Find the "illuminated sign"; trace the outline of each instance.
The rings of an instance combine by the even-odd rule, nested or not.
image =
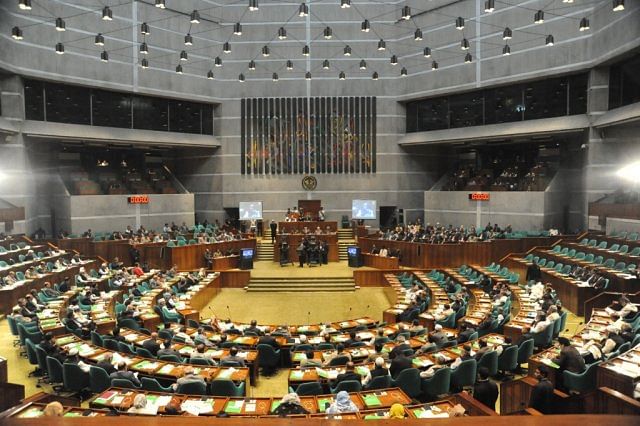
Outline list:
[[[131,204],[148,204],[149,202],[149,196],[147,195],[135,195],[133,196],[129,196],[128,199],[128,203]]]
[[[489,193],[481,192],[478,192],[474,193],[470,193],[468,194],[469,200],[478,201],[489,201],[490,199],[490,195]]]

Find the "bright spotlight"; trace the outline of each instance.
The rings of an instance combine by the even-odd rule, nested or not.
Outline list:
[[[640,161],[633,163],[628,165],[618,170],[617,175],[622,178],[631,182],[638,184],[640,184]]]

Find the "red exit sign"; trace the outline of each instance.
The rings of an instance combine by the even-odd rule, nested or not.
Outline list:
[[[129,196],[128,199],[128,203],[131,204],[148,204],[149,202],[149,196],[147,195],[136,195],[134,196]]]
[[[490,194],[485,192],[477,192],[475,193],[470,193],[468,194],[469,200],[478,201],[489,201],[490,199]]]

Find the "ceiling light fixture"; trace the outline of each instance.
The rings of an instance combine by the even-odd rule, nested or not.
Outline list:
[[[305,45],[302,50],[302,55],[305,56],[309,56],[310,54],[310,49],[308,45]]]
[[[277,73],[273,73],[272,76],[272,81],[277,82],[279,79],[279,77]]]
[[[367,66],[366,62],[363,58],[360,62],[359,67],[360,70],[366,70]]]
[[[511,54],[511,50],[509,45],[507,44],[504,45],[502,52],[503,56],[509,56]]]
[[[352,50],[350,46],[348,45],[346,45],[343,50],[344,56],[351,56]]]
[[[200,22],[200,16],[198,11],[197,10],[193,10],[195,11],[191,12],[190,19],[190,23],[195,24],[199,24]]]
[[[503,32],[503,40],[507,40],[512,39],[512,30],[508,27],[506,27]]]
[[[401,18],[405,20],[407,20],[411,19],[411,8],[408,6],[404,6],[402,9]]]
[[[65,49],[64,45],[60,42],[58,42],[55,47],[56,53],[60,55],[64,54],[65,53]]]
[[[333,37],[332,33],[332,29],[331,28],[327,26],[324,30],[323,33],[324,38],[327,39],[327,40],[332,38]]]
[[[343,81],[346,80],[346,75],[344,71],[341,71],[339,74],[339,80]]]
[[[166,5],[165,0],[155,0],[155,6],[156,8],[165,9],[166,7]]]
[[[585,17],[583,17],[580,22],[579,27],[579,31],[584,32],[582,31],[586,31],[590,29],[589,19]]]
[[[543,23],[544,21],[544,13],[542,10],[538,10],[534,15],[534,23],[539,24]]]
[[[140,65],[142,69],[147,69],[149,66],[148,60],[145,58],[144,57],[141,61]]]
[[[226,54],[231,53],[231,47],[229,42],[225,42],[223,45],[223,52]]]
[[[362,22],[361,27],[361,31],[364,32],[369,32],[370,30],[370,23],[368,19],[366,19]]]
[[[262,49],[262,54],[264,57],[268,57],[270,55],[270,51],[268,46],[264,45]]]
[[[425,47],[423,51],[423,56],[426,58],[430,58],[431,56],[431,48],[427,47]]]
[[[193,44],[193,39],[190,33],[188,33],[184,38],[184,44],[187,46],[192,46]]]
[[[250,11],[258,11],[259,9],[258,0],[249,0],[249,7],[248,7]]]
[[[461,42],[461,49],[464,50],[469,50],[470,46],[468,40],[465,38],[463,38]]]
[[[251,60],[249,63],[248,69],[252,71],[254,71],[256,68],[256,64],[254,60]]]
[[[377,51],[385,51],[386,49],[386,42],[382,39],[380,39],[378,43]]]
[[[102,62],[108,62],[109,60],[108,52],[106,51],[102,51],[100,57]]]
[[[19,9],[24,10],[32,10],[31,0],[19,0]]]
[[[323,66],[322,64],[323,69],[327,70],[330,69],[330,61],[327,59],[326,58],[323,62]]]
[[[244,83],[245,82],[245,78],[244,74],[241,73],[240,75],[239,73],[238,80],[240,83]]]
[[[62,18],[58,17],[57,19],[56,17],[55,23],[56,31],[62,32],[66,31],[66,26],[65,22]]]
[[[293,68],[293,64],[291,60],[287,60],[286,65],[287,70],[292,70]]]
[[[457,17],[455,21],[455,25],[456,29],[461,30],[463,30],[465,26],[465,23],[464,18],[460,17]]]
[[[312,75],[311,72],[306,72],[305,74],[305,78],[306,80],[310,80],[312,79]]]
[[[472,55],[469,53],[468,52],[465,56],[464,62],[467,63],[471,63],[473,59],[472,60]]]
[[[212,70],[209,70],[207,73],[207,79],[214,80],[212,79],[216,79],[215,78],[214,74]]]
[[[550,47],[554,45],[554,39],[553,35],[550,34],[546,36],[545,45]]]
[[[485,2],[484,11],[487,13],[492,13],[495,9],[495,0],[486,0]]]
[[[217,67],[222,67],[222,61],[220,57],[218,55],[214,60],[214,66]]]
[[[623,11],[625,9],[624,0],[613,0],[613,9],[611,9],[615,12],[619,11]]]
[[[432,60],[432,64],[431,69],[435,71],[436,70],[439,68],[438,62],[434,60],[433,62]]]
[[[99,33],[95,36],[94,43],[95,45],[100,46],[104,46],[104,38],[102,34],[100,33]]]
[[[107,6],[105,6],[102,11],[102,20],[109,21],[111,21],[113,18],[112,10]]]
[[[287,39],[287,32],[285,28],[284,27],[280,27],[278,31],[278,38],[281,40]]]
[[[180,61],[186,62],[188,59],[188,55],[186,51],[184,50],[182,50],[180,54]]]
[[[12,38],[16,40],[22,40],[23,38],[23,31],[18,27],[16,26],[12,28]]]
[[[341,8],[350,8],[351,6],[351,0],[341,0]]]
[[[377,81],[379,78],[379,76],[377,72],[374,72],[372,75],[372,80]]]
[[[234,27],[233,34],[237,36],[241,36],[242,34],[242,26],[240,22],[238,22],[234,24]]]
[[[396,65],[398,64],[398,59],[396,55],[392,55],[392,56],[390,60],[391,65],[395,66]]]
[[[178,65],[176,68],[176,73],[181,75],[182,73],[183,75],[183,69],[182,65]]]
[[[300,17],[304,17],[308,16],[309,12],[308,6],[304,2],[300,4],[298,15]]]
[[[141,34],[146,35],[150,35],[150,29],[149,25],[145,22],[144,21],[141,25]]]
[[[415,30],[414,35],[414,39],[415,41],[419,41],[423,40],[423,34],[421,30],[419,28]]]
[[[146,55],[149,53],[148,46],[146,42],[143,42],[140,46],[140,53]]]
[[[408,72],[406,68],[404,66],[401,70],[401,77],[406,77],[408,74]]]

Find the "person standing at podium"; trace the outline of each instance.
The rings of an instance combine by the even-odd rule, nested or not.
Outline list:
[[[271,237],[271,241],[273,245],[275,242],[277,230],[277,223],[274,221],[276,220],[271,220],[270,225]]]

